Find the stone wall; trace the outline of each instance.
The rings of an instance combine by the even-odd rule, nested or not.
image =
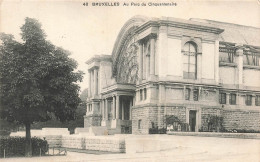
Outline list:
[[[173,115],[177,117],[178,117],[178,118],[181,122],[186,123],[186,108],[181,106],[175,106],[173,107],[166,107],[166,115]]]
[[[92,115],[85,116],[84,119],[84,128],[87,128],[93,126],[101,126],[101,124],[102,116],[97,114],[90,114]]]
[[[158,125],[158,107],[152,106],[147,106],[142,107],[132,108],[132,134],[149,134],[149,128],[152,128],[152,121],[156,127],[157,123]],[[139,120],[141,120],[140,125],[140,129],[138,128]]]
[[[125,141],[124,137],[116,136],[94,136],[74,135],[68,135],[66,136],[62,136],[62,147],[78,149],[89,150],[103,151],[110,152],[121,152],[119,153],[125,152]]]
[[[205,131],[208,131],[208,120],[210,116],[221,116],[222,114],[222,110],[221,110],[218,108],[201,108],[201,127],[198,129],[201,129]]]
[[[260,131],[260,111],[238,110],[239,109],[234,110],[228,109],[223,110],[222,108],[214,107],[201,107],[200,112],[201,114],[199,115],[200,119],[198,130],[203,129],[204,131],[208,131],[208,120],[209,116],[223,116],[223,125],[226,130],[240,129],[241,130],[251,130]],[[155,127],[161,128],[165,127],[165,115],[174,115],[184,123],[186,123],[186,107],[182,106],[165,106],[167,107],[161,106],[143,106],[137,107],[132,109],[132,134],[149,134],[149,128],[152,128],[152,122]],[[138,127],[138,121],[141,120],[140,130]]]
[[[224,122],[223,124],[225,129],[230,130],[236,129],[236,130],[240,129],[240,130],[244,129],[245,130],[251,130],[260,131],[260,111],[241,110],[224,110],[223,112]]]
[[[142,107],[134,108],[132,110],[132,134],[149,134],[149,128],[152,128],[152,122],[154,125],[154,127],[163,128],[165,128],[166,127],[165,122],[165,115],[174,115],[178,117],[183,123],[186,123],[186,108],[184,107],[178,106],[180,107],[174,106],[170,107],[160,106],[151,106],[145,107],[146,106]],[[138,120],[141,120],[141,125],[140,129],[138,129]]]

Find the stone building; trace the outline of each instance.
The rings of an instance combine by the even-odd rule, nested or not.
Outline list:
[[[223,117],[223,125],[226,130],[239,129],[260,131],[260,34],[259,28],[201,19],[194,19],[186,20],[174,18],[151,18],[136,16],[126,22],[118,35],[111,55],[97,55],[87,61],[89,76],[89,89],[84,127],[99,126],[107,127],[110,134],[119,133],[148,134],[150,128],[156,127],[161,128],[165,127],[165,115],[176,115],[180,121],[188,124],[190,131],[206,130],[208,126],[208,116],[214,115]]]

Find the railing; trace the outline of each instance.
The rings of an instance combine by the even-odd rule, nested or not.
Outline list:
[[[39,154],[40,155],[33,155],[36,156],[40,156],[38,157],[45,156],[62,156],[62,155],[66,156],[67,154],[67,148],[57,147],[50,147],[48,150],[47,154],[43,155],[45,154],[42,154],[42,150],[40,147]],[[5,148],[3,151],[3,158],[6,158],[7,156],[7,152]]]

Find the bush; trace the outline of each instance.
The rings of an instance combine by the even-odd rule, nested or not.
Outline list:
[[[157,128],[149,128],[149,134],[166,134],[166,128],[161,128],[155,127]]]
[[[25,156],[25,141],[26,143],[25,137],[1,137],[0,140],[0,157],[4,157],[4,149],[5,151],[5,156],[8,157]],[[32,138],[31,137],[32,147],[32,156],[39,156],[40,154],[40,148],[41,150],[41,155],[45,155],[47,153],[48,149],[48,144],[46,140],[43,140],[39,138],[34,138],[36,137]]]

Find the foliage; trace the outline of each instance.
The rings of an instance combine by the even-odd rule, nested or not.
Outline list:
[[[0,157],[4,157],[4,149],[5,151],[5,155],[6,157],[23,156],[25,155],[25,148],[24,150],[26,139],[23,137],[1,137],[0,140]],[[41,150],[41,155],[45,155],[47,153],[48,149],[48,144],[46,140],[43,140],[39,138],[34,138],[36,137],[32,138],[32,155],[35,156],[39,156],[40,154],[40,148]]]
[[[222,132],[224,131],[223,122],[223,117],[216,115],[209,115],[206,120],[207,127],[203,127],[198,131],[203,132],[201,131],[208,132]]]
[[[157,127],[153,128],[149,128],[149,134],[166,134],[166,128],[160,128]]]
[[[54,116],[61,121],[67,121],[75,119],[75,115],[76,109],[80,102],[79,94],[79,86],[75,83],[82,80],[82,72],[78,71],[76,73],[77,64],[74,59],[69,58],[70,52],[54,45],[46,40],[46,35],[41,28],[41,24],[36,19],[26,18],[25,23],[21,28],[22,33],[21,34],[23,42],[19,42],[15,41],[13,36],[11,35],[1,33],[0,37],[2,44],[0,48],[0,110],[1,118],[14,122],[25,124],[26,128],[26,136],[29,142],[30,134],[30,125],[35,122],[40,122],[50,120]]]
[[[84,127],[84,116],[86,112],[86,101],[85,103],[87,96],[87,89],[85,89],[80,93],[81,102],[77,108],[76,111],[75,116],[75,120],[71,121],[61,122],[55,118],[45,122],[37,122],[32,125],[32,128],[35,129],[41,129],[45,127],[55,127],[64,128],[68,128],[71,134],[74,133],[75,128],[78,127]]]
[[[165,122],[167,126],[170,125],[174,126],[172,127],[174,128],[170,131],[179,131],[178,127],[179,125],[181,129],[180,131],[184,131],[185,132],[189,131],[189,124],[182,122],[177,116],[173,115],[166,115],[165,118]]]

